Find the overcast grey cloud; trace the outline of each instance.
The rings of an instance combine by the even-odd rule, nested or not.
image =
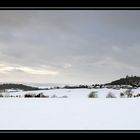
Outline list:
[[[95,83],[105,83],[110,81],[128,75],[126,74],[140,75],[140,65],[139,61],[140,51],[140,11],[136,10],[131,11],[123,10],[100,10],[76,10],[78,11],[70,10],[40,10],[35,11],[33,10],[27,11],[18,10],[12,11],[8,10],[6,11],[0,11],[0,72],[1,82],[36,82],[41,83],[45,82],[62,83],[88,83],[86,84]]]

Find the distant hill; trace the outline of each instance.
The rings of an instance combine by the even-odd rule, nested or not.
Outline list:
[[[110,83],[105,84],[107,85],[130,85],[138,87],[140,86],[140,77],[134,76],[127,76],[124,78],[122,78],[118,80],[113,81]]]
[[[0,84],[0,90],[13,89],[18,89],[26,91],[37,90],[39,90],[39,88],[35,87],[28,86],[21,84]]]

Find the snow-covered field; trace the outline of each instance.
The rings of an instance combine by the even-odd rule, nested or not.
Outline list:
[[[97,92],[98,98],[106,98],[106,97],[109,92],[113,93],[118,99],[120,97],[120,93],[123,92],[127,91],[125,90],[127,89],[119,89],[121,90],[111,89],[106,88],[98,89],[88,89],[85,88],[81,89],[58,89],[46,90],[30,91],[23,91],[11,92],[11,89],[10,92],[6,93],[2,93],[4,94],[11,95],[15,96],[16,95],[21,95],[19,96],[24,97],[24,95],[28,93],[29,94],[36,94],[43,93],[45,95],[49,96],[50,98],[54,95],[56,95],[58,97],[67,96],[68,98],[75,99],[88,98],[88,94],[89,96],[90,92],[95,91]],[[140,88],[136,88],[138,89],[134,89],[132,90],[134,95],[140,93]]]
[[[110,98],[111,99],[104,98],[109,91],[111,91],[118,97],[119,97],[120,90],[106,89],[55,89],[57,90],[35,91],[31,91],[34,93],[38,93],[42,92],[47,95],[51,96],[55,94],[59,97],[65,95],[69,98],[0,98],[0,130],[140,130],[140,120],[139,122],[140,114],[140,108],[139,110],[140,102],[140,98]],[[87,98],[88,94],[92,91],[98,91],[99,98]],[[26,92],[14,92],[16,93],[11,92],[10,94],[16,94],[24,95]],[[136,93],[140,91],[139,89],[132,90]],[[121,89],[124,90],[126,89]]]

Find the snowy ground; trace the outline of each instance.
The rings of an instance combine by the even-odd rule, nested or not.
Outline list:
[[[54,95],[61,96],[66,95],[69,97],[64,99],[60,98],[4,98],[0,98],[0,130],[140,130],[140,120],[139,122],[140,114],[140,108],[139,110],[140,102],[140,98],[121,98],[123,99],[117,98],[111,99],[101,98],[106,96],[107,92],[111,90],[115,95],[120,97],[116,94],[121,92],[119,90],[105,89],[98,89],[100,98],[95,99],[87,98],[87,95],[92,91],[97,91],[92,89],[59,89],[55,90],[41,91],[47,95]],[[13,92],[9,94],[23,94],[23,92],[18,92],[14,93]],[[134,90],[135,93],[139,92],[139,88]],[[31,91],[34,92],[40,93],[40,91]]]
[[[103,88],[101,89],[57,89],[47,90],[31,91],[27,91],[11,92],[5,94],[10,95],[16,96],[14,95],[21,95],[19,96],[24,97],[24,95],[28,93],[31,94],[35,94],[44,93],[42,94],[47,95],[51,98],[54,94],[55,95],[58,97],[66,96],[71,99],[84,99],[89,97],[87,96],[91,93],[89,92],[96,91],[97,91],[98,98],[106,98],[107,94],[110,92],[111,92],[118,98],[120,97],[120,93],[126,91],[126,89],[122,89],[118,90],[114,89]],[[140,88],[136,89],[134,89],[132,90],[134,95],[140,93]]]
[[[139,110],[140,103],[140,99],[83,99],[79,100],[67,99],[27,99],[21,98],[19,99],[15,98],[7,99],[0,99],[0,108],[1,112],[0,117],[0,129],[3,130],[127,130],[131,129],[132,130],[140,130],[140,120],[139,122],[140,114],[140,108]]]

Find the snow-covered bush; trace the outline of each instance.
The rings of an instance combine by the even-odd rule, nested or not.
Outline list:
[[[133,92],[132,89],[128,89],[123,93],[128,97],[126,98],[131,98],[133,96]]]
[[[67,98],[69,97],[65,95],[63,96],[61,97],[63,98]]]
[[[7,98],[11,96],[10,95],[9,93],[5,93],[4,96],[5,97]]]
[[[40,98],[48,98],[50,96],[46,96],[42,93],[38,93],[40,94],[35,95],[35,97]]]
[[[17,98],[21,98],[21,95],[16,95]],[[10,95],[10,97],[11,97],[11,96]]]
[[[116,98],[116,97],[113,93],[109,92],[106,97],[107,98]]]
[[[0,98],[4,97],[3,94],[0,94]]]
[[[140,97],[140,93],[138,94],[133,96],[134,98],[139,97]]]
[[[125,98],[125,94],[124,93],[120,93],[120,98]]]
[[[61,98],[68,98],[68,96],[64,95],[65,96],[58,97]]]
[[[11,99],[12,98],[16,96],[10,95]],[[20,97],[21,97],[21,96],[20,95]]]
[[[23,96],[26,98],[31,98],[37,96],[34,94],[30,94],[28,93]]]
[[[87,96],[90,98],[97,98],[98,96],[96,93],[98,92],[93,91]]]
[[[43,93],[35,94],[31,93],[29,94],[25,94],[24,97],[27,98],[49,98],[49,96],[45,96]]]
[[[58,96],[55,95],[51,96],[51,98],[58,98],[56,97]]]
[[[120,93],[120,98],[132,98],[133,97],[133,93],[132,89],[128,89],[122,93]]]

